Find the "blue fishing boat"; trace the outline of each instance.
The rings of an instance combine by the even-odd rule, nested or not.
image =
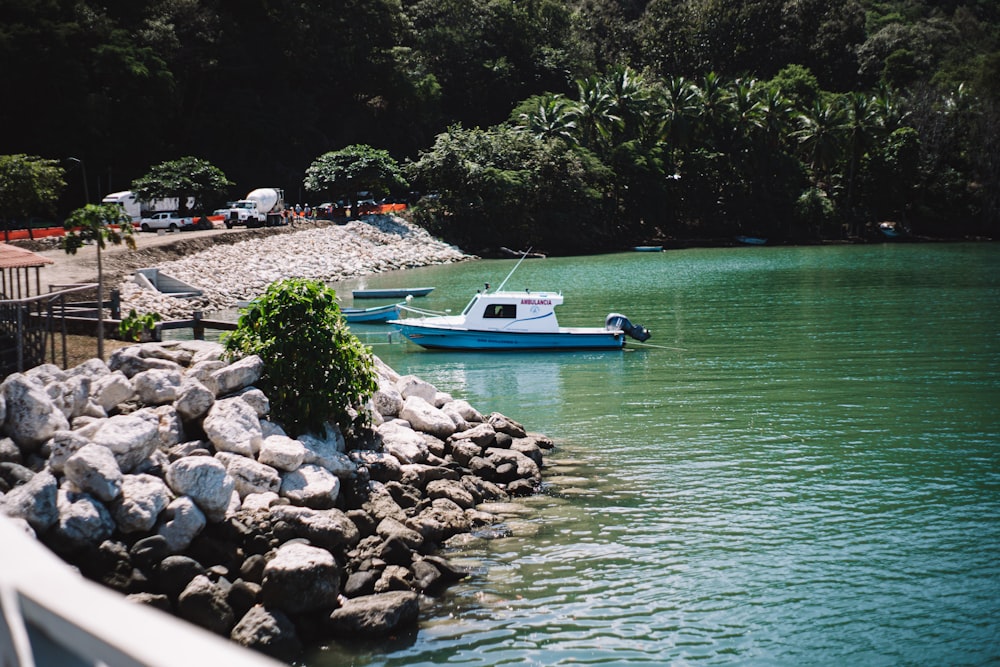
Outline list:
[[[384,323],[400,316],[400,303],[392,304],[367,308],[357,308],[345,307],[341,308],[341,312],[348,323]]]
[[[645,245],[643,246],[635,246],[631,249],[636,252],[663,252],[663,245]]]
[[[427,315],[404,306],[404,312],[417,312],[420,316],[389,321],[411,342],[428,349],[473,350],[547,350],[622,349],[628,336],[640,342],[648,340],[651,333],[640,325],[633,325],[623,314],[609,313],[603,327],[560,327],[554,309],[564,301],[561,293],[526,290],[522,292],[504,291],[503,287],[519,265],[520,260],[498,289],[490,292],[490,286],[476,293],[460,315]]]
[[[624,348],[627,336],[641,342],[647,340],[652,334],[640,325],[633,325],[623,314],[611,313],[605,318],[605,327],[559,327],[554,308],[563,303],[563,296],[557,293],[533,291],[516,292],[494,291],[481,291],[476,294],[460,315],[448,315],[413,317],[389,321],[411,342],[428,349],[487,350],[532,350],[619,349]]]
[[[353,290],[352,293],[354,299],[375,298],[405,298],[408,296],[418,297],[425,296],[433,291],[434,287],[419,287],[417,288],[397,288],[367,289]]]
[[[767,240],[766,238],[747,236],[737,236],[736,239],[737,241],[746,245],[767,245]]]

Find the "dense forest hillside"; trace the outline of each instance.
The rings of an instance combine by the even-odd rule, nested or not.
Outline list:
[[[304,173],[317,156],[358,143],[385,150],[408,167],[412,189],[441,193],[421,215],[446,236],[474,244],[518,242],[557,246],[568,231],[584,230],[571,245],[597,247],[613,239],[752,233],[793,238],[860,234],[868,223],[890,219],[922,233],[944,236],[993,235],[998,224],[1000,156],[1000,4],[993,0],[305,0],[0,0],[0,66],[7,94],[0,110],[0,153],[67,159],[62,212],[110,191],[125,189],[157,163],[191,155],[215,164],[235,183],[234,196],[260,186],[283,187],[291,201],[307,201]]]

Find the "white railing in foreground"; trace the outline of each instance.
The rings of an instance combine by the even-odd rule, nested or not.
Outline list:
[[[283,664],[153,608],[127,601],[120,595],[84,578],[36,540],[22,531],[6,517],[0,515],[0,666],[5,667],[61,667],[65,666],[152,667],[211,665],[239,665],[243,667],[275,667]]]

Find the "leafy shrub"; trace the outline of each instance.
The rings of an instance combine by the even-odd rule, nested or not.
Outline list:
[[[257,354],[265,361],[265,371],[258,385],[269,397],[272,414],[292,437],[305,432],[318,432],[326,421],[334,421],[344,430],[367,424],[367,414],[360,410],[352,417],[352,410],[367,401],[377,388],[372,353],[349,330],[337,304],[335,291],[320,282],[300,279],[286,279],[271,284],[263,295],[241,311],[237,329],[222,340],[230,356]]]
[[[131,309],[127,316],[123,318],[119,324],[119,334],[123,340],[136,341],[142,340],[144,334],[151,334],[157,323],[162,319],[159,313],[152,312],[139,315],[135,309]]]

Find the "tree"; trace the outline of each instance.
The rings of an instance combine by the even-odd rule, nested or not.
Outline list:
[[[269,397],[273,414],[293,438],[307,432],[319,432],[329,420],[335,422],[344,430],[367,424],[368,414],[360,408],[377,390],[372,353],[350,331],[341,315],[334,290],[317,281],[292,278],[272,283],[262,295],[241,312],[236,330],[223,339],[228,354],[257,355],[268,361],[258,385]]]
[[[98,322],[98,357],[104,359],[103,275],[102,253],[107,241],[118,246],[124,241],[130,249],[135,249],[136,245],[133,236],[133,228],[129,217],[122,208],[114,204],[87,204],[83,208],[75,210],[64,223],[66,233],[61,245],[68,254],[74,255],[83,244],[93,242],[97,250],[98,276],[97,308]]]
[[[339,151],[328,152],[316,159],[306,171],[304,185],[307,191],[315,193],[334,199],[345,192],[352,207],[356,193],[366,191],[377,197],[385,196],[392,191],[408,187],[398,164],[387,151],[373,148],[367,145],[351,145]]]
[[[189,197],[194,199],[193,210],[197,212],[204,211],[208,203],[223,198],[229,187],[233,185],[221,170],[204,160],[189,156],[155,165],[147,175],[132,182],[132,190],[140,201],[148,201],[161,198],[178,198],[178,211],[183,215],[188,209],[187,203]]]
[[[66,186],[63,177],[64,171],[55,160],[44,159],[39,156],[17,155],[0,155],[0,216],[5,222],[10,219],[22,218],[39,213],[52,213],[61,191]],[[9,226],[5,224],[5,233]]]

